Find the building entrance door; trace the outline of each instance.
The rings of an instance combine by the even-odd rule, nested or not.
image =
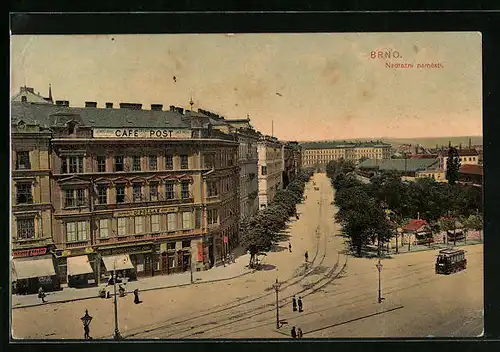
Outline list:
[[[148,276],[152,274],[152,268],[153,270],[152,263],[152,259],[151,255],[144,255],[145,260],[144,271],[145,276]]]
[[[161,256],[161,270],[162,274],[168,273],[168,266],[167,253],[165,252],[163,252]]]

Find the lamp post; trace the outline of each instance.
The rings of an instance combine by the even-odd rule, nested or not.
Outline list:
[[[88,314],[88,310],[86,308],[85,313],[85,315],[79,319],[83,320],[82,321],[84,327],[85,333],[85,339],[89,339],[90,338],[89,334],[90,330],[89,331],[89,326],[92,320],[92,317]]]
[[[119,258],[115,258],[113,262],[114,263],[113,270],[113,276],[114,296],[114,313],[115,327],[113,340],[121,340],[122,338],[118,328],[118,312],[117,305],[116,284],[117,279],[116,272],[116,260]]]
[[[192,259],[191,257],[190,264],[190,279],[192,285],[194,281],[193,280],[193,268]]]
[[[381,296],[381,273],[383,266],[380,261],[380,259],[379,258],[378,263],[377,262],[376,266],[378,270],[378,303],[381,303],[383,299]]]
[[[276,296],[276,328],[278,329],[280,328],[279,315],[279,304],[278,306],[279,295],[278,297],[280,285],[277,278],[276,279],[276,280],[274,284],[273,285],[274,290],[275,288]]]

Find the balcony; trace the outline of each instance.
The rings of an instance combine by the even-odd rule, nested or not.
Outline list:
[[[94,211],[104,210],[127,209],[141,207],[148,207],[159,206],[180,204],[187,203],[194,203],[194,198],[192,194],[188,194],[188,198],[181,198],[177,196],[171,199],[166,199],[160,195],[159,200],[150,200],[143,198],[142,200],[135,202],[130,202],[106,204],[98,204],[94,205]]]
[[[89,240],[81,240],[83,241],[66,242],[65,244],[65,248],[78,248],[90,246],[91,244]]]
[[[118,236],[105,238],[100,238],[96,239],[95,244],[98,245],[103,245],[123,243],[130,243],[147,241],[148,240],[163,239],[175,237],[198,236],[202,234],[202,229],[188,229],[184,230],[180,229],[172,232],[165,232],[167,231],[160,232],[137,234],[130,234],[122,236]]]

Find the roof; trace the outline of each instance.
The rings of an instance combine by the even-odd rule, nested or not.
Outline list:
[[[54,119],[52,115],[57,114],[66,115],[70,114],[79,115],[86,126],[97,128],[126,128],[130,127],[173,128],[190,128],[190,123],[184,116],[174,111],[139,110],[122,108],[96,108],[66,107],[50,104],[37,104],[31,103],[11,102],[11,122],[16,124],[20,120],[27,124],[36,124],[52,126]]]
[[[475,149],[474,148],[468,149],[461,149],[457,148],[458,155],[461,156],[478,156],[479,154],[479,152]],[[441,149],[440,155],[443,157],[448,157],[448,149],[443,149],[442,151]]]
[[[483,166],[481,165],[465,164],[460,167],[459,172],[461,174],[468,174],[479,175],[483,176]]]
[[[458,253],[462,253],[465,252],[465,251],[461,249],[447,248],[439,251],[439,254],[450,255]]]
[[[21,102],[22,100],[22,96],[26,96],[27,102],[39,103],[44,104],[52,104],[50,101],[39,94],[35,93],[33,88],[27,87],[21,87],[20,92],[11,97],[11,101],[14,102]]]
[[[409,221],[408,224],[403,227],[403,230],[415,231],[419,229],[423,226],[428,225],[427,221],[420,219],[413,219]]]
[[[439,159],[384,159],[380,160],[376,159],[368,159],[361,162],[357,168],[366,169],[392,170],[404,172],[405,171],[412,172],[425,170],[439,163]]]

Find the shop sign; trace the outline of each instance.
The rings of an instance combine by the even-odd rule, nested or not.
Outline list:
[[[224,243],[226,243],[227,245],[228,241],[228,236],[224,236]]]
[[[38,248],[23,250],[12,251],[13,258],[28,257],[30,257],[44,255],[48,252],[46,247],[41,247],[43,248]]]
[[[93,138],[110,138],[133,139],[139,138],[144,139],[191,139],[192,134],[190,129],[180,129],[136,128],[95,128],[93,131]]]
[[[201,262],[202,260],[203,262],[204,253],[203,249],[203,245],[202,243],[198,243],[198,250],[197,252],[198,256],[197,260]]]
[[[167,208],[163,208],[141,209],[128,211],[118,212],[114,213],[114,217],[125,217],[140,216],[155,215],[153,214],[169,213],[178,212],[178,207],[171,207]]]
[[[43,277],[39,277],[38,280],[40,284],[45,284],[45,285],[53,283],[52,282],[52,278],[49,276],[41,276]]]
[[[102,256],[115,255],[126,254],[130,254],[149,253],[153,251],[153,245],[151,244],[144,244],[146,245],[133,246],[125,247],[107,248],[99,250],[99,251]]]

